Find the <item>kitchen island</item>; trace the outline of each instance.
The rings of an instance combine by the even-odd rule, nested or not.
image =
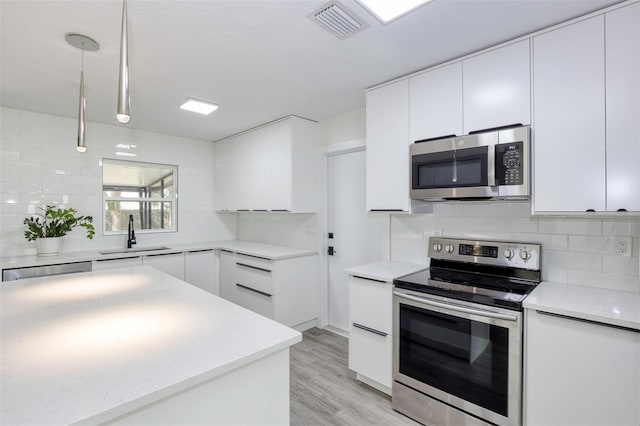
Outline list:
[[[302,339],[300,333],[208,293],[148,266],[108,271],[36,278],[4,283],[0,288],[1,304],[1,405],[0,423],[4,425],[105,424],[289,424],[289,347]]]

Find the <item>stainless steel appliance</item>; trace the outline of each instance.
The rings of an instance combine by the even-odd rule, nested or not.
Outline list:
[[[522,342],[523,324],[522,303],[527,294],[540,282],[540,245],[494,241],[484,241],[431,237],[429,251],[431,259],[430,269],[394,280],[393,303],[393,368],[392,405],[394,409],[428,425],[520,425],[522,421]]]
[[[530,199],[530,126],[514,126],[475,133],[466,136],[416,141],[410,148],[411,174],[410,198],[431,201],[437,201],[455,199]]]
[[[83,261],[81,262],[77,262],[61,264],[35,266],[31,267],[27,267],[3,269],[2,274],[2,281],[9,281],[27,278],[65,274],[81,272],[90,272],[92,269],[92,263],[89,261]]]

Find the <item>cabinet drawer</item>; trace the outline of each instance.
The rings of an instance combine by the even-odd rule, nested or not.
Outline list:
[[[273,295],[270,293],[262,292],[262,290],[258,290],[249,285],[240,284],[236,284],[234,302],[239,305],[259,314],[274,320],[274,304]]]
[[[257,262],[250,258],[242,257],[237,257],[235,263],[235,282],[238,284],[244,285],[266,293],[273,294],[274,292],[274,287],[273,272],[274,267],[271,262]]]
[[[132,257],[130,258],[104,259],[100,259],[92,261],[92,271],[98,271],[129,267],[142,266],[142,257]]]
[[[353,276],[349,280],[349,296],[350,318],[351,323],[358,323],[370,328],[391,334],[392,330],[392,283],[360,278]]]
[[[349,333],[349,368],[354,371],[387,387],[391,387],[392,381],[392,337],[390,333],[385,336],[374,333],[358,328],[351,323]]]

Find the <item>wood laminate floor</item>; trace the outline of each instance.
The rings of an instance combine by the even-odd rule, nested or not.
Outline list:
[[[303,341],[291,347],[290,354],[291,365],[290,376],[290,395],[291,425],[419,425],[404,415],[392,410],[390,397],[356,380],[354,372],[348,369],[348,339],[324,330],[313,328],[303,333]]]

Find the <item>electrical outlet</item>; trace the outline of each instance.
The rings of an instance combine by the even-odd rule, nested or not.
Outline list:
[[[624,257],[631,257],[632,247],[632,237],[615,237],[614,251],[617,256]]]

